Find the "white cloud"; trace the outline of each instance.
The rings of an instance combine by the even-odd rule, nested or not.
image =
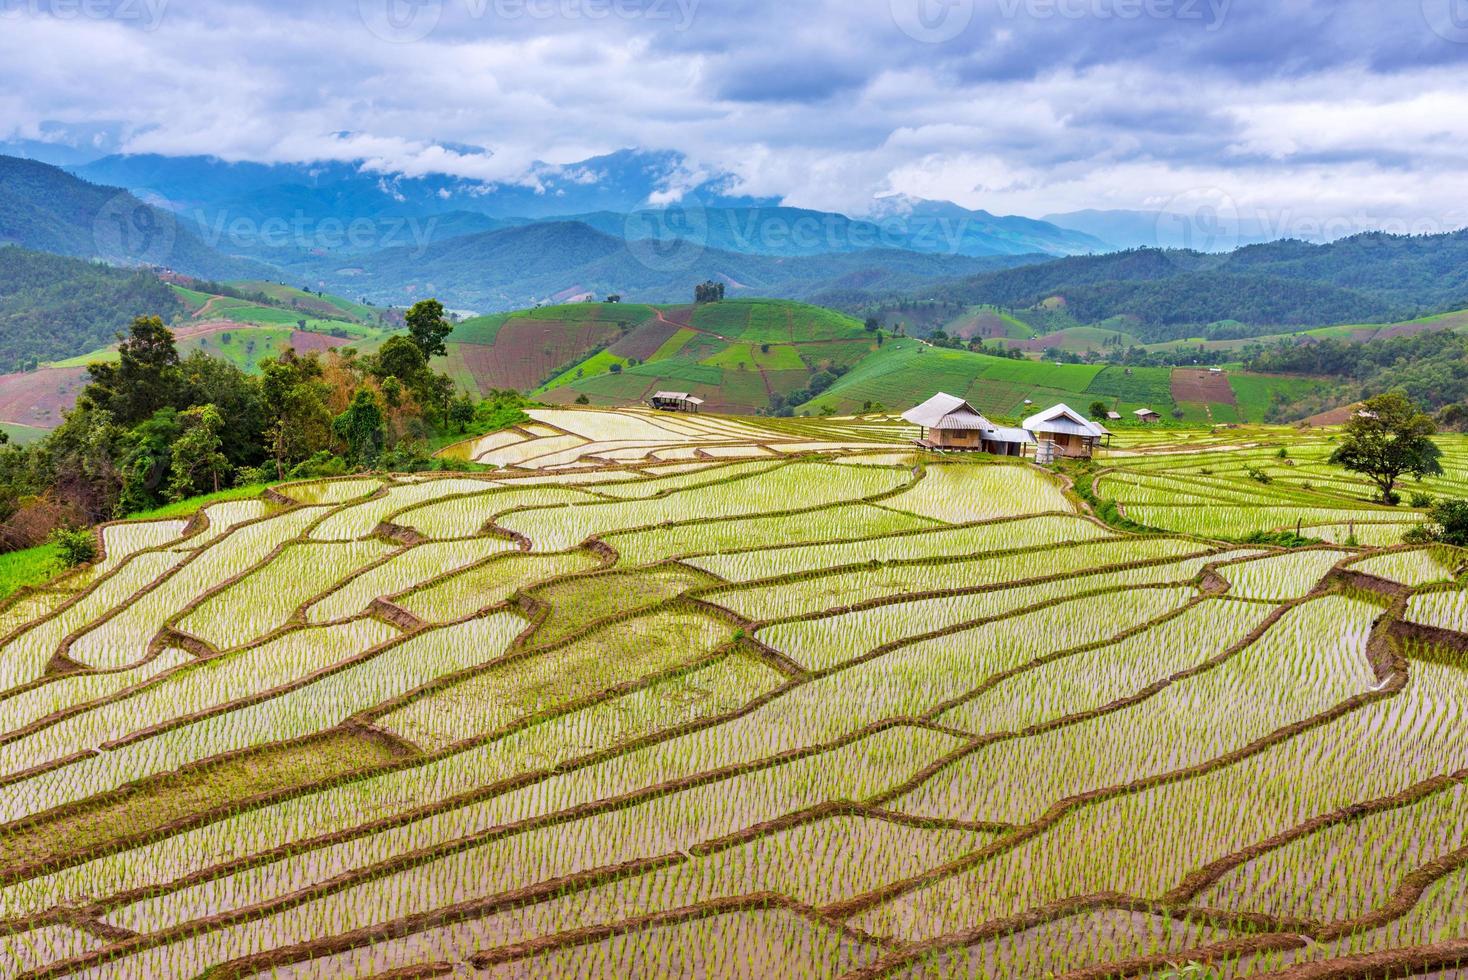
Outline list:
[[[895,30],[885,0],[702,3],[689,30],[632,18],[490,21],[471,18],[464,0],[446,0],[441,30],[417,44],[388,44],[368,35],[350,2],[330,10],[204,0],[171,6],[156,32],[111,22],[23,16],[0,23],[0,135],[35,135],[44,120],[78,125],[123,119],[126,150],[265,161],[363,160],[369,170],[413,176],[438,173],[541,187],[547,173],[537,163],[562,166],[629,145],[686,152],[689,170],[658,191],[657,202],[678,201],[711,173],[733,173],[743,191],[800,205],[860,212],[881,192],[940,197],[1005,214],[1145,206],[1202,188],[1219,188],[1242,206],[1441,219],[1455,211],[1468,170],[1468,106],[1460,96],[1468,45],[1448,46],[1418,24],[1364,2],[1247,6],[1240,0],[1221,29],[1207,33],[1173,24],[982,20],[949,45],[918,45]],[[483,154],[449,149],[442,144],[484,146]]]

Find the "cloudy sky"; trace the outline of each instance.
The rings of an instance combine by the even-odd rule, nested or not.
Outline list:
[[[538,160],[562,164],[625,147],[681,150],[696,173],[732,172],[747,192],[805,206],[864,213],[876,195],[902,193],[1034,216],[1086,208],[1175,208],[1201,198],[1222,198],[1288,232],[1299,222],[1355,222],[1429,231],[1468,224],[1468,0],[311,0],[0,0],[0,139],[100,133],[124,150],[256,160],[367,159],[384,168],[514,180]]]

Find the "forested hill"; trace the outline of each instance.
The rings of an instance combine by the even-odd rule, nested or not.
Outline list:
[[[174,291],[150,272],[116,267],[8,246],[0,248],[0,373],[29,369],[39,361],[63,358],[110,343],[136,317],[145,315],[172,318],[183,309]]]
[[[1058,296],[1076,321],[1089,324],[1115,316],[1135,317],[1144,340],[1165,340],[1190,335],[1185,328],[1222,321],[1271,326],[1310,326],[1347,322],[1378,322],[1468,306],[1468,230],[1433,236],[1397,236],[1371,232],[1322,246],[1292,240],[1245,247],[1221,256],[1182,250],[1137,249],[1105,255],[1073,257],[968,277],[935,288],[934,296],[962,303],[989,303],[1012,308],[1031,307]]]
[[[122,189],[88,183],[48,164],[0,155],[0,245],[12,245],[74,257],[99,259],[122,265],[166,266],[188,274],[213,279],[262,277],[269,271],[257,263],[222,255],[168,212],[151,206]]]

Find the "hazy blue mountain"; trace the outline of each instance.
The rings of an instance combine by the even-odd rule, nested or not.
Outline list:
[[[852,218],[836,213],[778,206],[727,208],[672,207],[660,210],[643,209],[626,214],[607,212],[570,216],[607,234],[632,240],[695,239],[717,249],[745,254],[806,257],[884,249],[909,250],[926,254],[978,256],[1044,254],[1063,255],[1110,250],[1103,242],[1086,235],[1027,218],[995,216],[981,211],[967,211],[954,205],[923,201],[904,213],[894,211],[875,218]]]
[[[122,189],[89,183],[53,166],[28,159],[0,155],[0,243],[67,256],[98,259],[117,265],[168,267],[192,275],[210,278],[250,278],[269,271],[259,264],[224,255],[207,245],[171,213],[154,207]]]
[[[991,259],[879,249],[809,256],[774,256],[736,253],[688,241],[627,241],[579,221],[539,223],[434,242],[423,249],[394,248],[358,257],[348,265],[319,263],[312,273],[321,285],[382,304],[400,304],[427,295],[438,296],[451,306],[484,312],[518,308],[569,296],[620,294],[629,301],[685,301],[696,283],[711,279],[725,282],[731,294],[799,298],[858,286],[886,293],[914,289],[932,281],[1002,267],[1019,260],[1004,256]]]
[[[302,212],[308,218],[438,214],[463,210],[500,218],[542,218],[597,211],[628,211],[644,206],[651,196],[684,179],[682,155],[674,153],[625,150],[564,166],[537,163],[532,172],[534,187],[519,183],[494,183],[436,174],[414,177],[363,170],[359,162],[284,164],[232,163],[212,157],[169,157],[154,155],[115,155],[75,168],[79,176],[153,194],[177,210],[200,209],[210,216],[221,210],[253,219],[292,218]],[[767,203],[725,194],[733,178],[719,177],[702,184],[698,191],[711,205]]]

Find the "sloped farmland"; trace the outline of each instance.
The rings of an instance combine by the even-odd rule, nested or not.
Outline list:
[[[1180,526],[1139,535],[1100,523],[1059,476],[1022,463],[918,457],[903,427],[878,421],[754,420],[554,409],[464,451],[499,468],[455,476],[355,477],[275,487],[266,499],[209,505],[192,518],[107,526],[100,561],[8,601],[0,650],[0,975],[15,977],[1080,977],[1160,975],[1192,961],[1229,975],[1406,976],[1453,970],[1467,953],[1468,613],[1453,549],[1322,545],[1289,551],[1208,537],[1193,510],[1360,511],[1349,491],[1237,478],[1259,449],[1115,456],[1097,481]],[[1446,483],[1464,478],[1459,448],[1450,446]]]

